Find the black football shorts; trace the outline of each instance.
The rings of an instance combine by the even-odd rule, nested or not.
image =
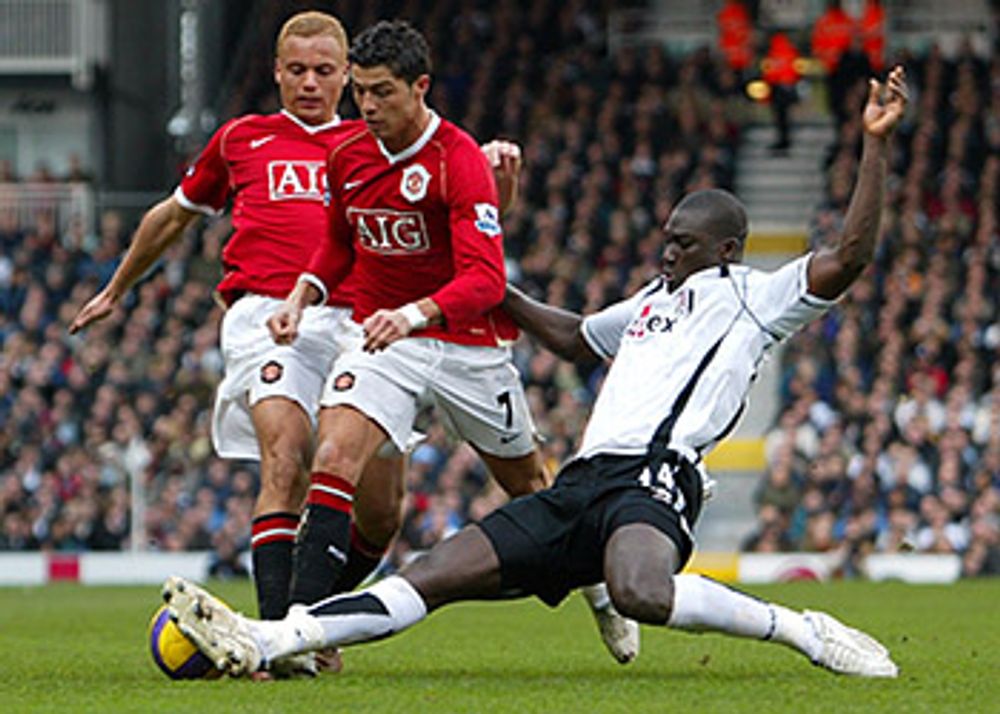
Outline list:
[[[516,499],[485,517],[479,525],[491,541],[500,561],[503,592],[537,597],[554,607],[573,589],[604,580],[604,548],[612,533],[619,527],[634,523],[649,524],[667,535],[677,547],[682,568],[691,555],[693,543],[690,533],[701,506],[701,476],[694,467],[683,461],[672,471],[673,497],[665,493],[662,484],[650,484],[646,457],[608,455],[572,462],[563,469],[553,486],[543,491]]]

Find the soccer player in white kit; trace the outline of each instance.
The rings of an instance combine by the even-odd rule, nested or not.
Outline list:
[[[307,504],[295,549],[291,602],[308,604],[328,595],[330,574],[343,570],[349,538],[349,514],[356,501],[354,491],[364,467],[387,440],[402,450],[409,439],[420,399],[429,395],[454,433],[471,444],[508,495],[523,495],[545,488],[547,479],[520,377],[511,362],[509,343],[517,337],[517,328],[499,307],[506,286],[497,191],[488,161],[468,134],[430,110],[423,100],[430,83],[430,60],[424,37],[404,22],[382,22],[361,34],[350,52],[353,95],[367,126],[345,139],[331,152],[327,172],[331,193],[330,240],[324,241],[283,308],[268,322],[278,343],[295,344],[303,309],[337,288],[345,276],[351,275],[356,319],[365,326],[365,350],[340,356],[324,390]],[[585,592],[609,651],[622,663],[632,660],[638,652],[638,627],[619,618],[599,587]]]
[[[217,665],[235,674],[261,669],[294,652],[385,638],[423,619],[431,610],[456,600],[534,595],[553,605],[574,587],[605,578],[619,612],[645,623],[692,632],[714,632],[784,644],[832,672],[868,677],[896,677],[899,671],[885,647],[871,637],[821,612],[799,612],[746,595],[701,575],[679,574],[692,549],[691,531],[701,506],[701,458],[737,421],[755,369],[768,350],[829,308],[871,261],[878,236],[892,132],[904,113],[908,95],[902,67],[895,67],[884,84],[873,79],[863,113],[864,141],[858,176],[839,240],[768,273],[739,265],[748,228],[744,206],[732,195],[720,190],[698,191],[682,199],[664,226],[663,275],[632,298],[585,319],[515,294],[505,303],[518,324],[561,354],[588,352],[615,358],[586,429],[581,451],[562,469],[553,488],[513,501],[445,541],[403,571],[362,592],[338,596],[304,607],[293,606],[284,622],[253,621],[235,613],[199,587],[175,577],[164,584],[164,597],[180,626]]]

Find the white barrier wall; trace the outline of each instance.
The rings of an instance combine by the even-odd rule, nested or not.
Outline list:
[[[899,580],[911,583],[952,583],[961,576],[961,561],[958,556],[947,554],[914,554],[905,556],[884,554],[874,554],[866,558],[864,564],[866,576],[872,580]]]
[[[47,581],[47,559],[36,553],[11,553],[9,554],[0,554],[0,585],[37,585]]]
[[[158,584],[171,575],[180,575],[200,582],[207,577],[212,555],[208,552],[162,553],[37,553],[0,553],[0,586],[18,586],[41,585],[52,582],[77,582],[94,585]],[[687,571],[700,572],[726,582],[769,583],[796,580],[827,580],[834,576],[840,562],[837,556],[817,553],[748,554],[699,552],[688,566]],[[869,556],[861,562],[861,570],[870,580],[899,580],[911,583],[950,583],[960,578],[961,562],[957,555],[921,554],[880,554]]]
[[[210,552],[166,553],[153,553],[139,554],[114,552],[76,554],[60,553],[0,553],[0,586],[11,585],[40,585],[52,582],[77,582],[96,585],[158,584],[170,575],[176,574],[195,580],[204,580],[207,575],[211,556]]]

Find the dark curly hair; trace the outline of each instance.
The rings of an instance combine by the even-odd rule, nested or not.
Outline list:
[[[408,83],[412,83],[422,75],[431,73],[432,69],[429,46],[422,34],[406,21],[401,20],[389,21],[383,20],[363,31],[356,39],[349,53],[350,63],[366,68],[384,65],[397,77],[404,79]]]

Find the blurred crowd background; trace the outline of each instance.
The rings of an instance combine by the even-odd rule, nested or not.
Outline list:
[[[897,137],[877,259],[838,307],[790,343],[782,358],[778,416],[766,435],[766,467],[755,496],[758,525],[741,544],[748,551],[840,551],[848,572],[856,554],[909,551],[961,553],[966,576],[1000,572],[1000,249],[997,220],[1000,137],[1000,58],[977,57],[969,48],[947,58],[933,46],[924,53],[888,58],[905,64],[913,94],[911,113]],[[27,218],[8,203],[0,220],[0,550],[116,550],[130,547],[131,483],[144,487],[146,547],[165,551],[215,549],[219,574],[243,573],[237,555],[247,549],[257,474],[255,463],[222,461],[213,454],[209,433],[213,394],[223,368],[217,342],[221,311],[212,298],[229,221],[210,221],[183,238],[129,298],[127,310],[73,337],[65,329],[75,312],[111,275],[135,227],[108,210],[90,227],[78,219],[63,230],[44,209]],[[499,135],[519,141],[526,157],[521,200],[505,220],[509,278],[550,303],[588,314],[629,293],[656,274],[661,247],[660,225],[684,191],[715,186],[732,189],[744,128],[758,115],[744,90],[748,69],[714,46],[673,57],[661,49],[608,51],[603,5],[571,2],[499,2],[468,9],[457,3],[432,3],[416,18],[436,54],[432,106],[484,141]],[[504,500],[469,447],[455,444],[430,413],[421,418],[428,437],[413,453],[409,463],[407,516],[388,568],[489,511]],[[573,451],[605,369],[580,370],[521,340],[514,349],[552,471]],[[873,63],[861,57],[861,71],[847,72],[830,96],[838,137],[827,153],[825,199],[815,210],[808,238],[815,248],[839,233],[857,168],[866,77]],[[227,106],[228,115],[277,109],[270,71],[272,41],[286,9],[259,19],[261,44]],[[0,190],[27,183],[88,181],[85,166],[59,177],[43,170],[24,177],[0,162]],[[376,19],[370,5],[342,15],[353,33]]]

